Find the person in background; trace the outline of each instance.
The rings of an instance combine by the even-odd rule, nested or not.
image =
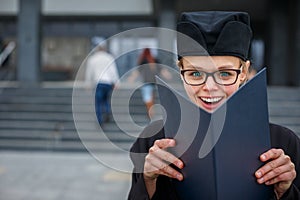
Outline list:
[[[159,74],[159,70],[156,66],[156,62],[154,57],[153,57],[149,48],[145,48],[142,53],[139,57],[137,63],[139,65],[145,65],[139,68],[139,73],[140,73],[143,80],[144,84],[141,88],[141,92],[143,101],[145,104],[147,110],[148,116],[151,118],[154,114],[152,109],[151,111],[151,108],[154,104],[154,90],[155,84],[154,86],[155,80],[155,75]]]
[[[142,99],[146,107],[148,116],[151,119],[154,115],[154,111],[155,110],[151,109],[155,102],[154,103],[155,95],[155,75],[161,75],[168,79],[171,79],[170,74],[166,69],[162,68],[158,65],[157,59],[151,54],[151,50],[149,48],[145,48],[139,56],[137,61],[138,69],[138,70],[133,71],[132,75],[129,78],[129,82],[133,82],[139,75],[144,85],[140,88],[142,97]]]
[[[94,37],[92,40],[93,45],[96,46],[92,54],[88,58],[86,62],[86,68],[85,79],[88,84],[90,88],[95,88],[95,107],[97,119],[100,125],[101,123],[109,121],[110,116],[111,112],[110,103],[110,96],[115,84],[119,79],[117,68],[114,57],[109,53],[108,54],[106,44],[103,38],[98,37]]]
[[[184,42],[177,38],[178,64],[184,87],[187,94],[191,101],[201,108],[211,113],[231,97],[247,79],[250,62],[248,58],[248,54],[252,33],[249,14],[242,12],[203,11],[202,12],[191,12],[183,13],[177,26],[177,31],[182,33],[190,37],[201,45],[209,54],[209,56],[203,54],[203,50]],[[132,200],[150,199],[155,200],[172,200],[179,199],[177,192],[173,184],[172,179],[176,179],[182,181],[185,177],[177,170],[184,168],[186,164],[167,149],[176,146],[176,140],[165,138],[163,125],[163,121],[159,120],[152,123],[147,127],[143,131],[130,150],[134,168],[132,175],[132,185],[127,199]],[[255,177],[258,184],[265,184],[273,187],[273,196],[269,199],[296,200],[300,199],[300,176],[297,174],[300,170],[300,141],[297,135],[290,130],[284,127],[269,123],[270,131],[271,149],[265,152],[261,152],[259,159],[264,163],[262,167],[248,175]],[[145,154],[145,156],[135,157],[136,154],[140,155]],[[212,66],[216,66],[215,70]]]

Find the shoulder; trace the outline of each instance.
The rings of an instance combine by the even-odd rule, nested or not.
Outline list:
[[[288,141],[292,140],[299,141],[299,137],[291,130],[285,127],[275,124],[270,123],[270,128],[271,140]]]
[[[286,154],[293,158],[293,160],[297,159],[298,160],[300,158],[296,158],[300,155],[300,150],[299,152],[300,146],[300,140],[298,136],[291,130],[285,127],[278,125],[274,124],[270,124],[270,130],[271,144],[273,148],[280,148],[284,150]]]
[[[100,51],[101,55],[102,56],[108,58],[112,60],[114,59],[113,55],[107,52],[102,51],[101,53]]]

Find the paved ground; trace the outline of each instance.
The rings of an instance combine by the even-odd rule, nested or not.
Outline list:
[[[69,153],[47,152],[26,152],[0,151],[0,200],[81,200],[85,199],[92,200],[119,200],[126,199],[130,185],[130,174],[124,173],[108,168],[99,162],[87,153]],[[129,158],[124,155],[106,153],[105,156],[108,159],[113,159],[116,164],[122,166]]]

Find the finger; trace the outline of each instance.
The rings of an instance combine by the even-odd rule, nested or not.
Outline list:
[[[272,185],[278,183],[288,184],[292,182],[295,178],[296,176],[296,172],[294,171],[290,172],[283,173],[278,176],[276,176],[276,177],[265,182],[266,185]]]
[[[173,147],[177,144],[176,143],[174,139],[170,139],[166,138],[165,139],[157,140],[155,141],[153,146],[157,146],[161,149],[165,149],[169,147]]]
[[[177,167],[181,169],[182,169],[184,165],[183,162],[172,154],[166,151],[162,151],[161,149],[165,149],[170,147],[174,147],[176,144],[175,140],[173,139],[169,139],[165,138],[167,139],[156,140],[153,146],[153,147],[150,148],[149,152],[152,152],[156,155],[162,159],[167,161],[168,163],[172,163]]]
[[[145,157],[144,172],[157,173],[156,171],[158,171],[164,168],[170,164],[153,154],[150,153]]]
[[[183,179],[183,175],[172,168],[170,167],[169,167],[165,169],[169,171],[162,171],[162,173],[166,176],[170,177],[171,178],[178,179],[176,180],[182,181]]]
[[[273,149],[275,148],[271,149],[268,151],[264,153],[260,156],[260,160],[263,162],[265,162],[272,159],[275,159],[279,157],[284,154],[284,151],[281,149]]]
[[[157,157],[162,160],[163,160],[169,164],[172,163],[177,167],[181,169],[182,169],[184,165],[182,161],[178,158],[176,157],[172,154],[164,150],[157,147],[158,146],[154,146],[149,149],[149,154],[153,155]]]
[[[263,176],[257,179],[257,182],[261,184],[262,183],[266,183],[270,181],[270,180],[274,180],[271,182],[274,183],[274,181],[290,181],[291,177],[293,179],[296,173],[295,171],[295,167],[293,163],[291,161],[289,164],[283,165],[276,168],[263,175]],[[284,178],[286,179],[281,179]]]
[[[160,159],[154,156],[146,159],[151,159],[151,161],[149,160],[146,161],[147,164],[145,164],[145,169],[144,174],[145,172],[147,176],[148,175],[153,177],[157,177],[157,175],[164,175],[169,177],[179,179],[177,180],[182,180],[183,178],[182,174],[180,173],[169,165]]]
[[[283,168],[278,168],[281,166],[286,165],[290,167],[291,167],[291,163],[293,165],[289,156],[282,154],[284,155],[280,155],[282,156],[278,158],[267,163],[262,167],[258,170],[256,171],[255,175],[257,178],[261,178],[271,171],[274,171],[274,173],[278,173]]]
[[[157,168],[155,164],[152,163],[158,162],[159,163],[163,161],[159,160],[154,156],[150,154],[149,154],[145,157],[144,170],[143,172],[144,174],[147,178],[152,179],[157,178],[159,174],[160,175],[159,171],[160,172],[159,168]],[[156,164],[159,165],[163,165],[161,164]]]

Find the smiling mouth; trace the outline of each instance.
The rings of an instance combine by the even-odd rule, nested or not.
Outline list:
[[[219,103],[222,99],[222,97],[208,97],[210,98],[206,97],[200,97],[200,98],[204,103],[211,104],[215,104]]]

